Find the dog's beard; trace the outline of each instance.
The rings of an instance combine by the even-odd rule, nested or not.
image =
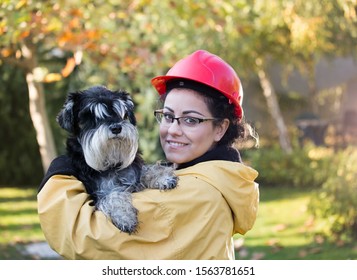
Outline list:
[[[135,158],[138,150],[138,142],[139,138],[137,128],[128,122],[122,122],[122,131],[117,136],[112,133],[107,125],[102,125],[95,129],[84,134],[80,140],[86,162],[90,167],[98,171],[104,171],[116,165],[120,165],[120,169],[123,169],[129,166]]]

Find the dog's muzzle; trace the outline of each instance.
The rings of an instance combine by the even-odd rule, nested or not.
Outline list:
[[[109,125],[104,124],[99,126],[94,130],[90,130],[83,134],[79,141],[82,146],[85,159],[89,166],[98,171],[103,171],[113,166],[120,164],[121,168],[125,168],[131,164],[135,157],[138,150],[138,132],[135,126],[128,122],[119,123],[113,123]]]
[[[115,135],[117,135],[121,133],[122,129],[122,125],[118,123],[116,124],[112,124],[109,126],[109,130]]]

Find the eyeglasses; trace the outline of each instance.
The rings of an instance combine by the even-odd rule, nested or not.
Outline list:
[[[194,127],[203,122],[207,121],[216,120],[220,120],[216,118],[200,118],[188,116],[176,117],[172,114],[163,112],[163,110],[155,110],[154,113],[155,117],[159,124],[166,126],[172,125],[171,124],[175,121],[173,120],[177,120],[178,124],[181,125],[181,124],[186,127]]]

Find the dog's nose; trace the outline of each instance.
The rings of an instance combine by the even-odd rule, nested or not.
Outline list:
[[[114,134],[118,134],[121,133],[122,129],[122,126],[119,124],[113,124],[109,126],[110,131]]]

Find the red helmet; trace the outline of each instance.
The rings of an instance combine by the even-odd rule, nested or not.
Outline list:
[[[179,61],[171,68],[165,76],[159,76],[152,79],[151,82],[160,95],[166,93],[166,83],[171,80],[178,79],[184,79],[194,81],[208,86],[219,91],[221,93],[228,98],[229,102],[234,104],[236,109],[236,114],[239,119],[241,119],[243,115],[242,103],[243,97],[243,91],[239,77],[231,66],[219,57],[203,50],[198,50]]]

